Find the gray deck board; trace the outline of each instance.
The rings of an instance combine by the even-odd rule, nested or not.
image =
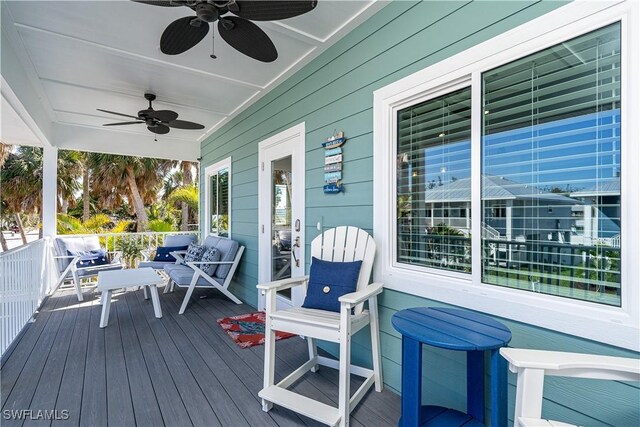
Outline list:
[[[73,333],[73,329],[78,312],[77,308],[67,308],[63,313],[63,318],[60,325],[48,358],[41,375],[34,395],[31,401],[30,406],[34,408],[55,408],[57,398],[57,394],[61,383],[69,347]],[[50,425],[51,421],[47,419],[40,420],[26,420],[24,426],[39,426]]]
[[[22,371],[48,322],[49,318],[51,314],[49,310],[43,310],[37,316],[37,321],[27,325],[25,330],[18,337],[19,341],[14,347],[12,343],[13,350],[10,356],[4,360],[2,367],[2,379],[0,387],[0,393],[1,397],[0,404],[4,407]],[[57,297],[55,298],[49,298],[46,302],[52,308],[65,297]]]
[[[2,425],[148,426],[264,426],[268,427],[319,426],[317,422],[278,406],[267,413],[263,412],[257,394],[262,387],[263,346],[243,349],[236,345],[216,323],[219,318],[255,311],[252,307],[233,303],[215,292],[198,290],[184,315],[177,315],[185,290],[178,290],[161,296],[163,319],[155,319],[151,302],[142,298],[142,291],[130,291],[116,296],[117,300],[113,302],[108,327],[99,329],[100,307],[96,292],[85,292],[85,302],[80,305],[72,291],[61,291],[46,300],[35,321],[27,326],[2,362],[2,410],[17,409],[68,411],[69,419],[26,421],[2,420]],[[351,425],[355,427],[396,425],[399,414],[399,398],[388,391],[381,393],[370,392],[352,414]],[[332,405],[337,401],[337,372],[322,368],[319,373],[306,375],[294,385],[295,391]],[[282,378],[306,358],[306,343],[297,337],[277,342],[277,378]],[[354,377],[352,389],[361,383]]]
[[[119,313],[117,309],[112,312],[110,316],[114,321],[112,327],[108,327],[103,329],[105,336],[105,352],[108,356],[106,359],[106,381],[107,403],[108,425],[116,425],[129,426],[135,424],[135,418],[123,345],[121,334],[121,324],[119,320]]]
[[[126,368],[136,425],[147,427],[162,425],[163,421],[162,415],[151,380],[139,341],[130,314],[128,304],[113,304],[112,310],[115,308],[120,329],[123,348],[126,364]]]
[[[106,360],[107,356],[106,351],[104,330],[99,329],[99,324],[101,311],[101,307],[97,301],[93,300],[90,310],[89,329],[87,353],[87,363],[85,364],[83,392],[80,419],[80,424],[84,426],[103,426],[107,425],[108,419],[107,411],[106,374]]]
[[[30,355],[26,360],[13,388],[8,396],[6,401],[3,406],[3,410],[18,410],[30,407],[31,401],[35,393],[40,378],[54,342],[64,315],[64,311],[54,311],[39,337]],[[4,420],[3,425],[7,426],[14,425],[21,425],[23,420]],[[63,304],[65,302],[55,301]]]
[[[60,385],[57,396],[55,407],[50,409],[60,408],[68,411],[68,417],[66,420],[62,419],[53,420],[51,424],[56,427],[79,425],[84,382],[84,374],[87,355],[87,351],[91,313],[90,307],[78,308],[76,319]]]

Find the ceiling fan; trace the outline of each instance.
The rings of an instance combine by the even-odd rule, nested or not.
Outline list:
[[[267,21],[284,19],[294,17],[308,12],[316,8],[317,0],[290,0],[286,1],[244,0],[131,0],[135,2],[157,6],[170,7],[186,6],[195,11],[195,16],[189,16],[175,20],[164,31],[161,37],[160,46],[162,52],[169,55],[174,55],[182,53],[197,45],[207,34],[209,30],[209,23],[217,22],[218,31],[223,40],[240,52],[254,59],[264,62],[272,62],[277,59],[278,53],[273,43],[266,33],[251,21]],[[210,57],[217,58],[213,52]],[[228,15],[231,11],[235,16]]]
[[[152,101],[156,99],[156,95],[151,93],[145,93],[144,96],[149,102],[149,107],[138,112],[136,116],[100,109],[96,109],[99,111],[135,119],[135,121],[112,123],[105,124],[102,126],[115,126],[137,124],[145,124],[148,130],[157,134],[168,134],[171,128],[193,130],[204,129],[203,125],[189,121],[177,120],[179,114],[170,110],[154,110],[152,107]]]

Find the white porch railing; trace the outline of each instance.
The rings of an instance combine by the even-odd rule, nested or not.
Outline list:
[[[0,254],[0,355],[4,353],[11,343],[31,318],[44,299],[53,289],[57,272],[51,250],[51,243],[49,239],[41,239]]]
[[[59,270],[54,256],[53,245],[50,238],[44,238],[5,252],[0,253],[0,355],[4,353],[19,333],[32,317],[46,296],[55,291],[55,287],[58,282]],[[161,245],[167,235],[182,234],[198,234],[198,230],[189,232],[153,232],[131,233],[106,233],[98,234],[102,245],[112,254],[117,253],[122,239],[130,239],[136,242],[142,250],[151,250]]]

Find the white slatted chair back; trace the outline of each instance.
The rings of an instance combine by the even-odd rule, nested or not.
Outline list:
[[[374,259],[376,250],[376,244],[373,238],[365,231],[359,228],[351,226],[341,226],[327,230],[315,238],[311,244],[311,256],[325,261],[340,262],[345,262],[362,261],[362,266],[360,271],[356,290],[360,290],[369,284]],[[358,314],[362,312],[364,302],[354,308],[354,313]]]

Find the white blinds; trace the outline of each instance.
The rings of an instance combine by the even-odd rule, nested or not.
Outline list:
[[[487,72],[483,76],[482,174],[483,282],[615,305],[620,305],[620,124],[621,68],[620,24],[616,23]]]
[[[470,146],[471,124],[471,91],[469,87],[444,96],[426,101],[398,112],[397,159],[397,225],[398,229],[397,258],[399,262],[465,272],[471,272],[470,241]]]

